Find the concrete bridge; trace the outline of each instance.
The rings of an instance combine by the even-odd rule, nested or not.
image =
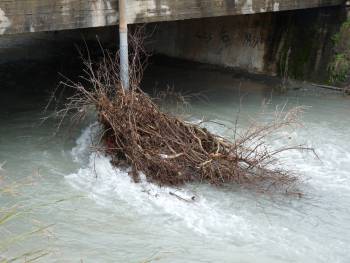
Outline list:
[[[118,24],[118,0],[0,0],[0,34],[14,34],[30,32],[51,31],[80,28],[100,27]],[[128,0],[127,13],[127,19],[129,24],[190,19],[197,18],[227,16],[246,14],[252,14],[302,9],[340,5],[344,3],[344,0]]]

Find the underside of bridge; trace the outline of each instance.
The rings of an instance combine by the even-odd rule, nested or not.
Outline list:
[[[0,34],[9,34],[29,32],[47,31],[105,26],[118,24],[118,0],[4,0],[0,2]],[[127,0],[127,19],[129,24],[177,20],[199,18],[263,13],[322,7],[340,5],[346,1],[342,0],[175,0]]]
[[[272,75],[284,75],[287,71],[289,77],[297,79],[322,80],[327,79],[327,69],[333,48],[333,37],[338,31],[341,24],[346,18],[345,8],[340,7],[328,7],[324,8],[310,9],[272,13],[266,13],[251,15],[232,16],[161,23],[148,26],[150,36],[153,31],[150,46],[154,52],[168,56],[244,70],[253,73]]]
[[[338,31],[341,24],[347,17],[344,0],[177,0],[128,0],[128,20],[129,24],[147,23],[146,31],[149,36],[147,47],[154,53],[172,57],[233,68],[253,73],[272,75],[283,75],[287,73],[290,78],[324,81],[327,77],[327,68],[332,51],[332,36]],[[99,35],[102,41],[114,45],[117,41],[117,29],[114,25],[118,24],[118,2],[114,0],[5,0],[0,2],[0,62],[13,58],[27,58],[62,52],[64,46],[72,46],[84,37],[88,39],[95,39],[95,35]],[[78,30],[84,28],[94,28]]]

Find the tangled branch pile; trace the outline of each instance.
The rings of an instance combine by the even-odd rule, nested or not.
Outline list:
[[[66,84],[77,90],[75,95],[69,99],[65,112],[75,110],[80,119],[91,105],[97,109],[98,118],[103,128],[102,139],[105,151],[112,157],[113,164],[118,165],[123,162],[132,167],[132,176],[136,182],[140,179],[138,174],[143,173],[149,181],[162,185],[179,185],[189,182],[206,182],[216,185],[222,185],[228,183],[236,183],[251,186],[262,186],[266,189],[282,186],[286,189],[296,182],[297,177],[290,173],[278,168],[278,160],[276,155],[284,151],[294,149],[289,147],[270,151],[264,140],[270,133],[295,123],[296,117],[300,109],[296,109],[281,115],[272,123],[265,125],[254,124],[241,135],[236,134],[234,141],[211,133],[200,125],[187,122],[178,117],[162,112],[153,100],[139,89],[143,65],[139,55],[142,48],[136,38],[132,38],[133,52],[131,58],[130,81],[131,85],[130,90],[126,91],[121,86],[119,76],[118,57],[105,53],[101,62],[94,64],[89,60],[85,61],[86,71],[85,84],[77,83]]]

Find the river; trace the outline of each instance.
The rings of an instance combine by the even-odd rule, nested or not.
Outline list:
[[[188,110],[194,119],[204,118],[229,124],[235,120],[239,111],[239,127],[244,128],[251,117],[271,119],[277,105],[284,105],[288,108],[298,105],[307,106],[302,118],[303,126],[291,131],[287,131],[289,140],[296,144],[303,144],[314,147],[320,159],[306,152],[290,152],[282,156],[285,167],[298,171],[303,179],[300,186],[304,194],[301,198],[258,193],[233,186],[221,189],[213,186],[192,184],[179,189],[160,188],[145,182],[138,184],[132,182],[126,172],[112,167],[107,157],[93,153],[90,147],[97,129],[94,118],[90,117],[72,130],[68,123],[64,123],[59,132],[55,135],[57,120],[51,119],[41,123],[41,119],[51,112],[43,113],[50,91],[57,84],[57,71],[46,72],[44,68],[40,70],[18,71],[18,67],[7,68],[7,73],[2,75],[2,90],[0,96],[0,163],[3,167],[0,171],[0,206],[3,210],[12,206],[21,213],[4,226],[0,226],[0,235],[3,240],[44,227],[42,231],[19,240],[0,253],[9,258],[42,249],[50,253],[37,261],[42,262],[272,262],[350,262],[350,99],[341,94],[319,89],[304,83],[296,83],[293,89],[283,93],[276,91],[277,82],[263,77],[250,77],[200,66],[169,63],[151,65],[145,76],[144,86],[146,91],[168,85],[179,91],[201,94],[192,98]],[[195,195],[198,200],[193,203],[184,202],[169,194],[169,190],[185,197]],[[213,123],[208,126],[213,132],[222,133],[222,127]],[[282,141],[273,139],[272,144],[278,145]]]

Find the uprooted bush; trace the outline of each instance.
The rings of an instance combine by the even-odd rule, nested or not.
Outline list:
[[[65,108],[60,113],[64,115],[73,110],[77,119],[83,118],[88,109],[92,106],[96,109],[99,121],[102,127],[101,142],[103,151],[111,157],[114,165],[126,164],[131,167],[130,176],[137,182],[141,173],[145,175],[148,181],[161,185],[181,185],[188,182],[203,182],[218,185],[234,183],[251,187],[257,187],[262,190],[279,189],[283,188],[285,192],[297,182],[298,178],[294,173],[282,169],[277,155],[284,151],[304,148],[300,146],[271,149],[265,141],[270,134],[286,127],[296,124],[301,108],[296,108],[283,114],[279,114],[274,121],[268,124],[253,123],[245,132],[238,134],[237,130],[233,140],[211,133],[200,124],[190,123],[177,116],[162,112],[154,100],[142,91],[139,87],[143,72],[143,62],[139,55],[142,48],[137,39],[132,37],[130,41],[133,48],[130,58],[130,90],[124,90],[119,79],[119,57],[106,52],[100,62],[94,63],[89,59],[85,60],[85,75],[80,83],[66,82],[65,85],[72,88],[77,92],[69,98]]]

